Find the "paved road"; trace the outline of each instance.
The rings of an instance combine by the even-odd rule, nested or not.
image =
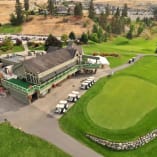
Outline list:
[[[6,112],[1,113],[0,116],[0,121],[5,118],[7,118],[14,126],[22,128],[25,132],[36,135],[54,144],[69,154],[74,157],[100,157],[101,155],[95,152],[81,143],[80,143],[68,135],[61,131],[59,127],[58,121],[56,117],[52,118],[48,117],[47,114],[50,110],[53,110],[57,102],[58,101],[65,98],[69,93],[72,90],[78,90],[80,83],[84,78],[85,80],[85,76],[83,77],[76,78],[74,79],[70,79],[63,83],[60,87],[56,88],[49,94],[44,98],[43,98],[28,106],[22,106],[22,108],[19,104],[18,107],[14,110],[6,110]],[[95,76],[98,79],[107,75],[112,72],[116,72],[123,69],[133,65],[133,63],[131,64],[125,64],[116,68],[107,71],[107,72],[103,69],[99,70]],[[138,55],[136,59],[136,61],[137,61],[144,55]],[[1,108],[2,106],[2,102],[1,100],[0,107]],[[9,103],[5,105],[9,105],[10,101],[7,102]],[[13,104],[13,108],[15,107]],[[7,98],[6,100],[3,101],[7,101]]]

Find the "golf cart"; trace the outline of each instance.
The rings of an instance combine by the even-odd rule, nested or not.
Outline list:
[[[80,86],[81,89],[85,90],[89,89],[89,83],[85,82],[84,82],[82,83],[81,84],[81,88]]]
[[[65,108],[64,104],[57,104],[56,106],[55,113],[62,114],[66,112],[67,110]]]
[[[92,84],[92,80],[88,80],[88,79],[83,82],[88,83],[89,88],[90,87],[94,84]]]
[[[67,101],[61,100],[56,106],[55,113],[61,114],[66,112],[68,108],[68,104]]]
[[[81,98],[80,97],[80,95],[78,91],[73,91],[71,92],[77,96],[77,99]]]
[[[77,100],[77,95],[75,94],[69,94],[67,100],[70,102],[76,102]]]
[[[58,102],[60,103],[58,104],[63,104],[65,109],[67,110],[69,106],[67,101],[66,100],[62,100]]]

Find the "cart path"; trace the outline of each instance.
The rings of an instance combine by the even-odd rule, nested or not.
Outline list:
[[[2,119],[7,118],[9,122],[10,121],[13,126],[21,128],[22,130],[26,132],[40,137],[59,147],[61,149],[69,154],[74,157],[98,157],[103,156],[78,141],[70,136],[66,134],[61,130],[59,126],[58,121],[56,118],[48,117],[46,112],[42,110],[40,110],[37,106],[32,104],[32,105],[23,106],[17,110],[13,111],[5,112],[7,113],[0,114],[0,121],[2,121]],[[99,72],[94,76],[98,79],[102,77],[106,76],[112,72],[116,72],[132,66],[135,63],[129,64],[127,63],[120,66],[110,70],[106,71],[102,69],[97,71]],[[71,79],[64,82],[63,85],[63,90],[68,90],[65,88],[70,88],[71,83]],[[42,101],[38,100],[37,102],[42,102],[43,107],[47,102],[47,98],[43,98]],[[138,55],[135,61],[138,61],[141,57],[145,56],[140,54],[141,55]],[[54,97],[55,96],[59,94],[60,94],[60,90],[56,90]],[[67,86],[68,81],[69,81],[69,86]],[[66,93],[64,91],[64,98]],[[53,103],[53,101],[50,102]],[[54,101],[56,104],[55,100]]]

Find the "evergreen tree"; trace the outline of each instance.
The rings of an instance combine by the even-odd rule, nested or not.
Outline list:
[[[74,11],[74,15],[77,16],[82,16],[83,14],[82,9],[83,11],[82,4],[81,3],[77,3],[75,6]]]
[[[29,9],[29,0],[24,0],[24,5],[25,11],[28,11]]]
[[[119,7],[117,7],[115,15],[116,17],[120,16],[120,11]]]
[[[157,20],[157,7],[154,7],[153,10],[153,12],[155,20]]]
[[[106,16],[109,16],[110,14],[110,7],[108,3],[105,8],[105,12]]]
[[[126,36],[128,39],[132,39],[133,37],[134,26],[132,25],[131,24],[130,29]]]
[[[124,4],[124,6],[122,10],[122,16],[127,17],[128,15],[128,8],[127,4]]]
[[[70,32],[69,37],[71,40],[75,40],[76,38],[75,33],[74,32]]]
[[[102,12],[99,18],[99,24],[104,30],[106,28],[107,20],[107,18],[105,14],[103,13]]]
[[[16,0],[15,10],[15,14],[11,14],[11,16],[10,21],[12,25],[19,25],[23,23],[24,21],[24,16],[22,10],[22,6],[19,0]]]
[[[45,42],[45,50],[46,50],[50,47],[48,46],[62,47],[62,42],[52,35],[50,34]]]
[[[137,36],[141,36],[140,35],[144,30],[144,24],[140,24],[137,31]]]
[[[65,34],[64,33],[61,37],[61,39],[64,43],[65,45],[68,39],[68,36]]]
[[[92,33],[98,33],[98,29],[99,29],[97,24],[94,24],[93,26]]]
[[[94,19],[95,17],[95,12],[94,7],[93,0],[91,0],[89,6],[89,18]]]
[[[85,33],[83,33],[80,39],[81,42],[85,44],[89,43],[88,42],[88,35]]]
[[[49,12],[50,15],[53,15],[55,13],[55,9],[54,4],[52,0],[48,0],[48,4],[47,8]]]

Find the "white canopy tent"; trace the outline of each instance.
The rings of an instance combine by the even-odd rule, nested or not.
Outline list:
[[[95,56],[99,58],[99,61],[98,59],[97,64],[106,65],[110,65],[109,61],[105,58],[107,57],[97,56]],[[92,64],[96,64],[96,60],[94,59],[89,58],[88,61],[88,63]]]

